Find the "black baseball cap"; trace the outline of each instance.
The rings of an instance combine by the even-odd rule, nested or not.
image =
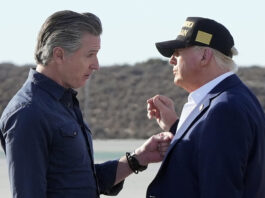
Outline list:
[[[234,45],[234,41],[232,36],[228,30],[221,24],[213,20],[207,18],[197,17],[188,17],[185,22],[179,34],[175,40],[172,40],[161,42],[156,43],[156,47],[161,54],[166,57],[171,57],[176,49],[184,48],[197,45],[198,46],[207,46],[217,50],[221,52],[227,56],[232,57],[231,49]]]

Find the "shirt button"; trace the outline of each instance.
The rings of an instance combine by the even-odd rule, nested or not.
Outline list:
[[[75,137],[77,134],[76,130],[73,134],[74,134]]]

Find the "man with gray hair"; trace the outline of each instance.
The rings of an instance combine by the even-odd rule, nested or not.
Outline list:
[[[183,88],[189,93],[188,100],[182,111],[179,119],[175,113],[173,101],[165,96],[158,95],[148,100],[148,117],[156,119],[160,127],[166,131],[170,130],[175,135],[167,152],[158,173],[148,188],[146,197],[187,198],[265,198],[265,116],[259,101],[234,73],[238,69],[232,58],[237,54],[232,35],[222,24],[210,19],[198,17],[188,17],[185,22],[180,33],[175,40],[156,43],[157,50],[164,56],[170,58],[170,63],[173,67],[174,84]]]
[[[82,87],[93,72],[99,69],[97,55],[100,48],[100,36],[102,32],[102,27],[99,18],[93,14],[87,13],[82,14],[71,11],[61,11],[53,14],[43,24],[39,33],[35,54],[37,65],[36,69],[31,69],[27,80],[22,87],[11,100],[1,116],[0,123],[0,139],[7,158],[12,195],[16,198],[97,198],[100,194],[117,195],[122,188],[124,179],[133,172],[137,173],[146,169],[149,163],[161,161],[172,137],[171,133],[167,132],[154,135],[132,153],[128,152],[118,160],[108,161],[101,164],[94,164],[92,140],[90,129],[84,121],[74,89]]]

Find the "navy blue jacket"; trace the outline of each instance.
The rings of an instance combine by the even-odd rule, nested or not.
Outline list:
[[[191,113],[175,135],[173,140],[156,176],[148,188],[147,193],[147,198],[254,198],[265,198],[265,118],[264,113],[257,99],[239,79],[236,75],[232,75],[216,86]]]

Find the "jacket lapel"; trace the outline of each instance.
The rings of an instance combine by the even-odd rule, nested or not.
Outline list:
[[[163,161],[163,163],[172,149],[183,137],[187,132],[193,125],[197,119],[196,118],[201,116],[209,106],[210,104],[210,100],[216,96],[218,94],[213,94],[215,95],[207,95],[195,108],[189,115],[186,119],[185,121],[176,133],[170,145]]]
[[[160,168],[161,169],[169,154],[172,149],[185,135],[198,119],[200,117],[204,114],[210,105],[212,100],[219,95],[225,90],[232,86],[233,86],[241,82],[237,76],[236,75],[232,75],[224,80],[219,84],[212,90],[205,97],[195,108],[190,114],[182,125],[176,133],[166,153],[163,161]]]

